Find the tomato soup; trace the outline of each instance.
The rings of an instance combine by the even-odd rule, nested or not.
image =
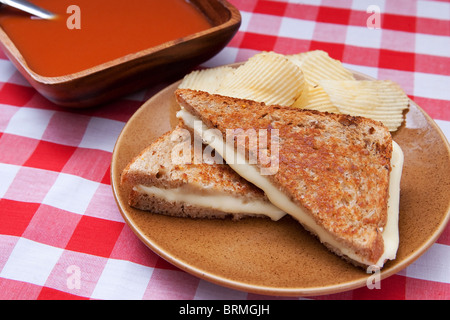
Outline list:
[[[149,48],[210,28],[211,24],[199,10],[186,0],[33,0],[33,3],[59,15],[56,19],[50,20],[37,19],[27,14],[19,13],[15,10],[2,7],[0,17],[0,25],[21,53],[30,68],[42,76],[61,76],[81,71],[108,61]]]

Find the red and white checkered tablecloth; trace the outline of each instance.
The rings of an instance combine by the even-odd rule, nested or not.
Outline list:
[[[43,98],[21,76],[4,54],[0,52],[0,299],[206,299],[259,299],[264,297],[222,287],[197,278],[168,264],[145,246],[125,223],[115,203],[110,184],[110,164],[114,144],[125,123],[144,102],[162,87],[150,88],[97,108],[77,110],[60,108]],[[399,83],[411,98],[432,117],[450,140],[450,0],[382,0],[288,0],[284,1],[230,0],[241,11],[242,23],[239,31],[226,48],[203,66],[214,66],[245,60],[259,51],[273,51],[288,54],[317,49],[323,49],[350,68],[380,79],[390,79]],[[427,252],[407,268],[381,282],[381,290],[364,288],[309,299],[450,299],[450,225]],[[371,20],[373,7],[380,12],[380,29],[375,28],[378,21]],[[79,283],[67,280],[78,275]]]

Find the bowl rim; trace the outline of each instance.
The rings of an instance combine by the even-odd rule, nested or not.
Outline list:
[[[36,72],[30,67],[20,51],[0,25],[0,46],[8,57],[11,62],[24,71],[34,81],[45,85],[60,84],[87,77],[92,75],[136,60],[174,46],[185,43],[192,40],[198,39],[225,29],[241,24],[241,16],[240,11],[227,0],[214,0],[230,12],[229,18],[224,22],[201,31],[191,34],[187,36],[171,40],[155,46],[147,48],[137,52],[131,53],[125,55],[73,73],[57,76],[45,76]]]

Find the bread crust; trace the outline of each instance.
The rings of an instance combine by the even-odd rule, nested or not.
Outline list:
[[[267,178],[298,205],[306,210],[319,225],[345,246],[353,249],[358,255],[375,264],[384,252],[382,232],[387,220],[387,207],[389,192],[390,161],[392,154],[392,138],[387,128],[380,122],[365,118],[278,106],[268,106],[263,103],[209,94],[205,92],[179,88],[176,92],[177,101],[189,112],[198,117],[210,128],[217,128],[225,138],[227,129],[265,129],[269,131],[279,129],[279,171]],[[247,158],[255,156],[246,140],[245,147]],[[259,168],[271,165],[257,162]],[[241,140],[236,139],[234,142],[237,149]],[[267,148],[271,150],[269,138]]]

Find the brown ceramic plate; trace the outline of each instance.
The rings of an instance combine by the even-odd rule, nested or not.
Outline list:
[[[120,174],[129,161],[156,138],[176,125],[177,121],[175,114],[178,109],[174,96],[178,83],[174,83],[157,94],[144,104],[127,123],[118,139],[114,150],[111,170],[113,191],[120,210],[126,222],[137,235],[149,248],[174,265],[200,278],[231,288],[260,294],[290,296],[305,296],[335,293],[365,286],[370,275],[363,270],[355,267],[330,252],[291,218],[286,217],[276,223],[267,219],[246,219],[242,221],[198,220],[169,217],[133,209],[127,205],[128,190],[120,187]],[[404,125],[394,135],[394,140],[402,147],[405,157],[401,186],[400,215],[399,222],[400,244],[396,260],[387,263],[380,274],[383,279],[398,272],[413,262],[433,244],[444,229],[450,217],[450,149],[447,141],[433,120],[418,106],[412,102]],[[356,77],[370,79],[363,75],[355,73]]]
[[[0,26],[0,47],[20,72],[35,89],[49,100],[61,106],[78,108],[96,105],[169,79],[176,79],[184,74],[194,67],[214,56],[230,41],[240,26],[241,18],[239,11],[225,0],[191,0],[192,4],[199,8],[211,22],[213,26],[206,30],[125,56],[76,73],[55,77],[47,77],[34,72],[28,65],[20,52]]]

